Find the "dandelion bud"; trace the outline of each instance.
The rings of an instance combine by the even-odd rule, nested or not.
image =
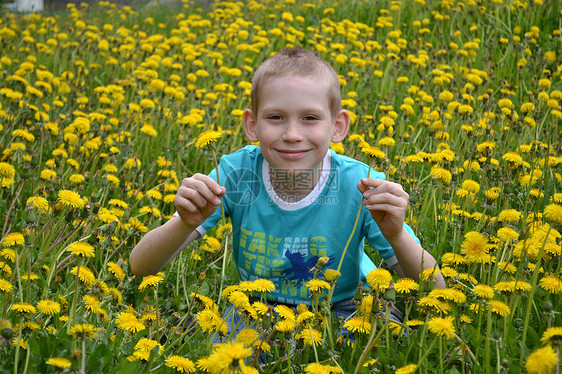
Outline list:
[[[552,302],[548,301],[547,300],[544,304],[544,306],[543,310],[545,313],[549,313],[553,311],[553,306]]]
[[[327,282],[334,282],[339,278],[341,274],[339,271],[332,269],[328,269],[324,272],[324,276]]]
[[[35,211],[33,210],[31,210],[27,212],[26,219],[26,223],[31,224],[31,223],[35,223],[37,221],[37,217]]]
[[[357,302],[360,302],[363,298],[363,291],[362,282],[360,281],[355,294],[354,296],[354,300]]]
[[[324,298],[319,304],[320,310],[322,314],[326,315],[330,315],[330,309],[328,304],[326,300]]]
[[[4,339],[8,340],[12,339],[13,335],[13,330],[9,328],[4,328],[0,330],[0,334]]]
[[[4,319],[0,321],[0,334],[4,339],[8,340],[12,338],[13,336],[12,323],[8,320]]]
[[[72,358],[76,360],[78,360],[80,358],[81,354],[81,350],[77,349],[75,349],[72,354]]]
[[[87,242],[92,245],[96,244],[98,242],[98,238],[99,232],[97,229],[88,237]]]
[[[325,256],[323,256],[319,258],[315,266],[315,269],[318,270],[322,270],[327,263],[328,263],[329,259],[329,257]]]
[[[395,289],[391,288],[387,290],[384,295],[384,299],[391,301],[395,301],[396,299],[396,293]]]
[[[268,329],[271,326],[272,322],[272,317],[271,313],[267,312],[262,318],[262,327],[263,325],[264,329]]]

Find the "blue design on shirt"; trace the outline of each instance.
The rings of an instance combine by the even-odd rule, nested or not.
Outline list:
[[[298,252],[292,254],[290,251],[286,251],[285,256],[291,263],[293,267],[283,270],[282,274],[285,276],[289,276],[288,280],[289,282],[295,280],[302,282],[307,282],[312,279],[314,274],[311,270],[313,269],[320,258],[319,256],[313,256],[306,261],[304,255]],[[330,265],[333,261],[331,258],[326,265]]]

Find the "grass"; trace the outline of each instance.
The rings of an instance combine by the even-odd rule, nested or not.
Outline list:
[[[560,330],[562,188],[560,51],[562,19],[559,1],[352,1],[344,3],[325,1],[216,2],[209,10],[189,1],[174,7],[131,8],[106,2],[70,6],[64,11],[27,14],[0,13],[0,226],[0,373],[95,372],[107,373],[196,371],[223,372],[341,372],[458,373],[559,372]],[[337,333],[346,321],[335,319],[321,301],[309,320],[301,307],[293,319],[274,314],[257,317],[256,310],[240,307],[253,329],[248,340],[212,348],[212,340],[230,302],[219,295],[221,288],[243,287],[231,259],[231,235],[215,230],[180,254],[157,277],[133,277],[128,266],[128,254],[145,232],[164,223],[174,213],[173,197],[182,178],[197,172],[208,173],[216,164],[210,149],[197,150],[194,143],[202,132],[211,128],[226,134],[213,146],[218,157],[247,145],[241,125],[241,111],[249,105],[249,89],[253,70],[272,53],[289,45],[314,49],[340,73],[343,103],[354,119],[348,139],[333,147],[348,156],[372,162],[362,150],[366,145],[379,147],[384,155],[375,160],[375,168],[402,185],[411,196],[407,220],[424,246],[437,259],[449,287],[444,291],[433,290],[430,279],[420,282],[419,289],[406,292],[365,288],[356,301],[361,311],[353,322],[355,343],[348,342]],[[380,316],[393,303],[408,316],[401,327]],[[270,346],[268,365],[257,359]],[[366,247],[376,264],[382,261],[374,249]],[[261,292],[244,289],[245,296],[263,297]],[[387,138],[393,138],[395,146],[380,145]],[[323,270],[314,274],[324,280]]]

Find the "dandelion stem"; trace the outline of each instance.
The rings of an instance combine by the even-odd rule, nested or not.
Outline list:
[[[18,374],[19,355],[20,351],[20,347],[22,343],[22,328],[23,322],[21,319],[19,325],[19,330],[18,334],[15,357],[14,366],[14,374]]]
[[[86,340],[84,337],[82,340],[82,344],[81,361],[81,373],[85,374],[86,358]]]
[[[10,214],[13,209],[22,190],[24,185],[22,183],[15,196],[7,212],[2,231],[2,237],[4,237],[5,232],[6,234],[6,229],[8,225],[8,223],[10,219]]]
[[[528,298],[526,310],[524,320],[524,325],[522,333],[522,347],[525,347],[525,345],[529,323],[530,315],[534,300],[534,295],[536,290],[536,286],[542,262],[542,258],[544,253],[547,241],[552,228],[553,227],[549,225],[548,229],[545,236],[538,258],[531,280],[531,289]],[[521,350],[520,360],[521,364],[523,361],[524,349]]]
[[[341,256],[338,266],[337,271],[340,272],[346,253],[351,241],[355,234],[358,224],[359,219],[362,211],[363,205],[363,198],[361,198],[358,209],[354,225],[351,233],[348,239]],[[335,287],[335,283],[330,290],[327,301],[329,306],[331,305],[331,301]],[[369,167],[367,175],[367,178],[369,178],[371,168]]]
[[[159,311],[158,292],[158,287],[157,284],[154,288],[154,293],[156,312],[156,321],[155,319],[156,325],[156,341],[159,342],[160,340],[160,335],[159,330],[160,326],[159,321]]]
[[[492,313],[491,309],[488,310],[487,319],[486,334],[485,347],[484,356],[485,354],[484,363],[486,373],[488,373],[490,368],[490,350],[492,322]]]
[[[385,321],[385,325],[377,332],[376,327],[376,320],[373,326],[370,337],[365,346],[355,368],[354,374],[360,373],[362,366],[375,343],[376,343],[382,334],[385,330],[389,323],[388,315]],[[357,344],[356,342],[354,346]],[[376,337],[375,335],[376,332]]]
[[[224,246],[223,259],[221,273],[221,281],[218,296],[218,301],[217,305],[220,302],[224,285],[225,276],[228,250],[228,235],[226,235],[224,241]]]
[[[316,362],[319,363],[318,353],[316,347],[316,343],[314,339],[314,335],[310,323],[307,323],[309,330],[311,339],[311,343],[314,351],[315,357]]]
[[[67,327],[67,333],[71,331],[70,330],[71,326],[75,324],[76,314],[77,301],[78,293],[79,278],[80,268],[82,264],[82,260],[83,259],[79,258],[77,268],[75,279],[75,283],[73,299]]]

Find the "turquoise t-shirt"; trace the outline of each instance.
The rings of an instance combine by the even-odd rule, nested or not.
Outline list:
[[[276,290],[268,295],[270,299],[289,304],[311,304],[306,283],[313,278],[312,269],[320,257],[326,256],[330,259],[326,267],[336,269],[355,222],[362,197],[356,186],[360,179],[368,175],[368,166],[360,161],[337,154],[331,149],[325,156],[317,185],[304,199],[292,202],[278,196],[271,185],[269,165],[257,146],[246,146],[240,150],[222,157],[219,166],[219,183],[227,188],[223,201],[225,215],[232,219],[234,260],[242,280],[268,279],[275,284]],[[384,237],[367,209],[363,205],[357,228],[348,248],[332,300],[336,302],[353,297],[361,277],[376,267],[364,252],[365,237],[390,266],[398,263],[392,248]],[[222,216],[220,207],[197,230],[202,237],[218,223]],[[310,189],[306,181],[297,180],[292,188]],[[371,170],[370,177],[384,179],[384,174]],[[214,169],[209,175],[217,181],[217,173]],[[407,231],[419,242],[410,228],[405,224]]]

